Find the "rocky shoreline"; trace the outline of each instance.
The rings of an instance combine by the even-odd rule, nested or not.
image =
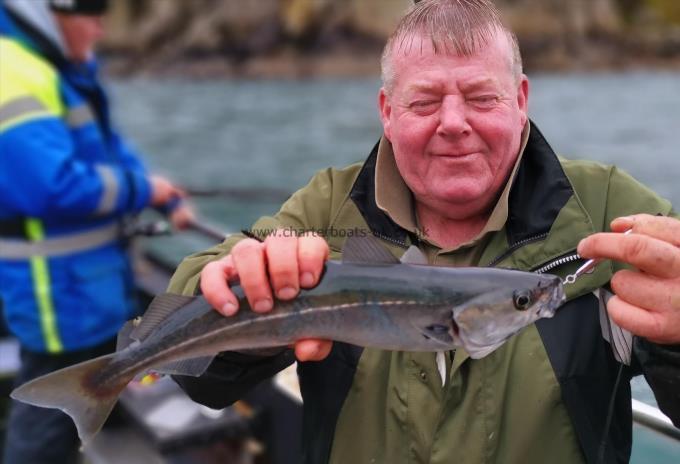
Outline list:
[[[353,77],[378,75],[382,44],[404,10],[411,5],[412,0],[290,0],[117,0],[107,23],[108,35],[102,49],[110,73],[120,76],[133,75],[172,76],[202,78],[262,78]],[[605,71],[645,68],[680,69],[680,3],[675,0],[531,0],[496,0],[509,24],[517,32],[527,72]]]

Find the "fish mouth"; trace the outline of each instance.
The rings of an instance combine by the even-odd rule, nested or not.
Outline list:
[[[557,281],[552,289],[552,291],[546,295],[544,307],[542,308],[541,312],[544,317],[551,317],[559,307],[563,305],[566,301],[566,296],[564,292],[564,288],[561,281]]]

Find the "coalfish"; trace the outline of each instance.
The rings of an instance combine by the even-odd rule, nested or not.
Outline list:
[[[234,317],[224,317],[212,308],[202,296],[191,297],[167,294],[156,297],[140,322],[129,322],[119,334],[119,350],[115,353],[69,367],[28,382],[11,393],[12,398],[37,406],[61,409],[73,418],[82,441],[86,443],[99,431],[126,385],[136,376],[148,370],[164,373],[198,376],[204,372],[218,352],[287,346],[298,339],[315,338],[327,339],[386,350],[439,352],[462,347],[474,358],[481,358],[501,346],[507,339],[538,319],[552,316],[565,299],[561,281],[558,277],[510,270],[482,268],[451,268],[409,264],[398,261],[374,239],[350,237],[345,245],[342,262],[328,261],[319,284],[314,289],[304,290],[293,301],[276,301],[273,310],[266,314],[257,314],[251,311],[240,287],[234,286],[241,309]],[[405,256],[409,262],[422,261],[413,247]]]

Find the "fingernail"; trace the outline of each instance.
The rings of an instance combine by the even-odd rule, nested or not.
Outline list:
[[[583,245],[587,242],[588,238],[585,238],[581,240],[577,246],[577,252],[580,256],[582,253],[582,251],[585,245]]]
[[[272,301],[273,300],[267,299],[263,299],[256,302],[253,308],[254,312],[266,312],[271,310],[273,306]]]
[[[626,216],[624,217],[620,217],[615,219],[615,222],[622,222],[633,223],[635,222],[635,218],[631,216]]]
[[[290,286],[288,286],[283,288],[278,291],[278,298],[285,300],[288,300],[294,298],[297,294],[297,290]]]
[[[300,282],[302,286],[308,287],[314,285],[315,281],[314,275],[310,272],[304,272],[301,276],[300,278]]]
[[[224,305],[221,312],[226,315],[232,315],[236,312],[237,308],[233,303],[229,302],[225,304]]]

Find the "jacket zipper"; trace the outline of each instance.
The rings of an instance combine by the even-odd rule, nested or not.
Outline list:
[[[373,235],[378,238],[386,241],[399,246],[403,248],[408,248],[408,245],[404,242],[402,242],[393,238],[391,238],[379,233],[372,232],[372,236]]]
[[[571,263],[583,259],[580,255],[576,254],[572,254],[570,255],[566,255],[538,268],[533,269],[532,271],[538,274],[542,274],[550,271],[565,264]]]
[[[571,253],[556,259],[546,264],[533,269],[531,271],[539,274],[543,274],[563,265],[584,259],[576,253]],[[509,256],[520,248],[531,243],[545,239],[550,233],[544,233],[520,241],[516,243],[493,260],[487,267],[494,267],[501,261]]]
[[[518,249],[524,246],[534,242],[542,240],[548,237],[549,233],[545,233],[522,240],[514,244],[493,260],[487,267],[493,267],[501,261],[508,257]]]

